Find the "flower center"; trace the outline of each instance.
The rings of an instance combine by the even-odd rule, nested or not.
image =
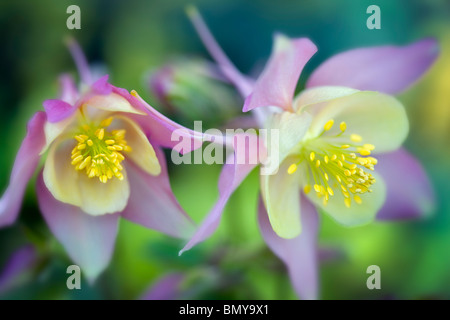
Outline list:
[[[305,161],[305,175],[307,183],[304,187],[304,192],[307,194],[313,189],[318,197],[323,199],[324,206],[328,203],[329,199],[334,196],[336,190],[340,191],[344,197],[344,204],[349,208],[352,202],[352,197],[355,203],[361,204],[363,199],[357,194],[363,194],[368,192],[372,192],[371,187],[376,181],[374,177],[364,169],[373,171],[378,159],[370,156],[371,152],[376,147],[370,144],[361,144],[362,136],[355,134],[345,135],[347,127],[346,123],[342,122],[339,127],[339,132],[334,135],[329,135],[322,137],[325,132],[331,130],[335,121],[331,119],[325,124],[322,132],[318,137],[306,142],[302,147],[299,154],[300,157],[299,162],[292,164],[287,171],[289,174],[293,174],[301,163]]]
[[[127,145],[125,138],[126,130],[113,130],[109,132],[105,130],[113,120],[113,116],[100,122],[100,124],[85,124],[80,127],[80,131],[73,137],[78,144],[73,148],[71,157],[72,161],[71,164],[74,165],[76,170],[84,170],[89,178],[97,177],[101,182],[105,183],[114,177],[122,180],[124,177],[121,172],[123,168],[121,163],[125,158],[122,152],[131,152],[131,147]]]

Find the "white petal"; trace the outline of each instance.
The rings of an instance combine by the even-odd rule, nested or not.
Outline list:
[[[325,86],[321,87],[316,87],[309,89],[303,90],[295,99],[293,104],[294,106],[294,110],[298,112],[304,107],[308,105],[319,103],[331,100],[358,92],[360,91],[358,90],[346,87],[334,86]]]
[[[370,193],[358,194],[358,196],[363,200],[361,204],[354,203],[352,195],[352,202],[350,208],[345,207],[344,197],[340,191],[338,186],[331,186],[334,190],[334,196],[331,196],[326,207],[323,203],[322,198],[319,199],[314,191],[312,191],[307,195],[309,199],[340,224],[350,227],[363,225],[373,221],[378,211],[380,210],[384,203],[386,198],[386,187],[382,178],[374,172],[372,175],[376,178],[376,182],[370,188],[374,191]]]
[[[306,134],[313,137],[318,135],[322,132],[324,125],[328,120],[333,119],[337,125],[342,122],[346,122],[347,126],[346,134],[359,134],[363,139],[363,143],[368,143],[373,144],[376,148],[373,153],[378,153],[390,151],[399,148],[406,138],[408,133],[409,127],[407,116],[403,106],[398,100],[391,96],[375,92],[365,91],[361,91],[346,96],[323,102],[306,106],[302,108],[302,112],[307,112],[314,115],[309,132]]]
[[[293,238],[299,235],[301,231],[300,214],[300,189],[299,184],[300,180],[299,171],[291,175],[287,173],[287,169],[292,163],[297,161],[292,158],[287,158],[281,166],[279,171],[273,175],[263,175],[260,177],[262,197],[273,229],[278,236],[288,239]]]
[[[302,140],[303,137],[309,128],[311,121],[311,116],[307,113],[298,114],[289,112],[284,112],[273,114],[268,125],[268,137],[266,143],[266,145],[270,159],[270,168],[274,169],[265,173],[270,174],[276,173],[280,165],[284,160],[288,156],[292,153]],[[275,134],[274,138],[271,137]]]
[[[125,98],[118,94],[114,93],[111,93],[107,95],[96,95],[88,99],[83,105],[94,108],[104,110],[110,112],[121,112],[138,114],[145,115],[145,113],[134,108]]]

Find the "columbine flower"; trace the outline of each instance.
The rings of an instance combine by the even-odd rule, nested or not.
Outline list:
[[[129,92],[108,83],[108,75],[94,82],[80,49],[74,42],[69,45],[80,72],[82,82],[79,92],[69,76],[61,77],[62,91],[59,99],[44,101],[45,112],[38,111],[28,124],[28,131],[16,158],[9,185],[0,203],[0,226],[9,225],[16,220],[25,188],[43,155],[47,154],[44,165],[37,178],[37,194],[40,208],[47,223],[54,234],[62,244],[74,262],[80,266],[83,273],[92,280],[107,266],[112,255],[120,217],[175,237],[186,238],[194,232],[194,225],[179,205],[171,191],[164,156],[160,147],[174,147],[170,136],[172,131],[181,127],[157,112],[140,98],[135,91]]]
[[[428,69],[437,56],[436,41],[426,39],[406,47],[384,47],[357,49],[337,55],[324,63],[312,74],[305,90],[294,98],[294,92],[303,67],[316,51],[316,46],[306,38],[290,39],[282,35],[276,36],[274,49],[267,65],[257,81],[249,80],[241,75],[221,51],[196,11],[191,9],[190,16],[205,44],[227,77],[234,83],[245,98],[244,111],[253,111],[261,126],[279,130],[279,170],[271,175],[261,175],[261,195],[258,219],[263,237],[269,246],[286,264],[295,289],[302,298],[317,298],[317,238],[318,220],[317,209],[326,213],[342,225],[355,226],[371,222],[377,213],[384,219],[415,217],[431,211],[433,199],[429,182],[420,164],[404,150],[396,151],[407,136],[408,122],[402,104],[385,93],[396,93],[406,88]],[[184,250],[205,239],[217,228],[225,201],[253,167],[235,164],[224,168],[221,177],[232,176],[219,181],[220,199]]]

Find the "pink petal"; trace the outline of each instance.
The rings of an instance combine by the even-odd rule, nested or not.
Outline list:
[[[62,78],[61,83],[62,86],[61,99],[50,99],[43,102],[43,105],[46,112],[48,121],[52,123],[61,121],[71,116],[81,105],[94,96],[99,95],[107,95],[112,92],[113,88],[108,82],[108,75],[105,75],[91,85],[90,92],[86,94],[80,99],[76,94],[77,94],[71,86],[73,85],[70,78]]]
[[[244,116],[238,116],[228,121],[223,127],[229,129],[243,129],[245,130],[251,128],[256,128],[258,127],[258,123],[254,116],[250,116],[248,114]]]
[[[175,71],[175,67],[171,65],[166,65],[158,70],[150,77],[149,81],[149,85],[152,92],[154,92],[158,100],[163,102],[171,107],[171,103],[167,101],[167,97],[173,85],[172,79],[173,79]]]
[[[130,104],[139,110],[145,112],[149,116],[130,115],[130,117],[137,122],[153,142],[163,147],[174,149],[183,154],[190,152],[202,146],[203,140],[203,134],[199,132],[195,132],[180,125],[161,114],[147,103],[133,90],[133,95],[124,89],[115,87],[114,86],[113,91],[128,100]],[[214,140],[218,143],[226,142],[222,137],[215,137]]]
[[[37,253],[33,246],[27,245],[22,247],[13,253],[8,259],[7,263],[0,273],[0,293],[4,292],[14,285],[17,280],[26,272],[33,267],[37,260]]]
[[[91,88],[92,92],[93,92],[100,95],[106,95],[110,94],[113,90],[113,87],[108,82],[109,75],[105,75],[103,76],[91,85]]]
[[[378,91],[391,94],[396,94],[406,89],[416,81],[429,69],[436,59],[438,55],[439,48],[435,39],[427,38],[406,46],[385,46],[355,49],[338,54],[326,61],[317,68],[310,77],[307,83],[306,87],[326,86],[343,86],[361,90]]]
[[[236,87],[243,97],[247,97],[250,93],[254,84],[252,80],[242,75],[232,63],[223,51],[216,41],[203,20],[201,16],[195,7],[189,7],[187,10],[188,15],[198,34],[208,51],[217,63],[221,71]]]
[[[142,300],[176,300],[180,298],[181,290],[180,286],[185,277],[182,273],[172,273],[161,278],[146,292],[142,298]]]
[[[318,251],[317,247],[318,225],[318,215],[313,205],[304,196],[301,200],[301,211],[302,233],[294,239],[285,239],[280,237],[273,231],[262,199],[259,202],[259,208],[258,219],[261,232],[264,239],[272,251],[286,264],[293,287],[300,298],[309,300],[318,298]]]
[[[77,90],[76,86],[71,76],[67,74],[63,74],[65,75],[60,76],[59,80],[60,92],[59,99],[72,105],[75,103],[77,98],[79,94]]]
[[[336,246],[337,247],[320,247],[318,252],[319,262],[322,263],[331,262],[336,260],[345,258],[345,253],[343,249]]]
[[[52,123],[58,122],[65,119],[73,114],[77,109],[68,103],[64,101],[56,99],[50,99],[44,101],[43,104],[45,111],[46,112],[48,121]]]
[[[47,189],[43,180],[41,171],[37,181],[37,194],[40,209],[50,229],[55,236],[61,243],[71,258],[81,269],[82,274],[86,276],[90,281],[94,281],[97,277],[108,265],[111,259],[114,248],[118,227],[119,214],[108,214],[100,216],[91,216],[80,210],[80,208],[57,201]]]
[[[190,249],[197,244],[203,241],[213,234],[219,225],[224,208],[230,196],[257,164],[252,164],[251,161],[246,160],[242,165],[238,159],[247,159],[246,156],[250,147],[237,142],[239,138],[235,137],[236,144],[235,152],[227,160],[223,168],[219,178],[219,182],[218,186],[219,190],[219,199],[200,226],[194,235],[180,252],[180,256],[184,252]]]
[[[78,70],[81,80],[84,84],[90,85],[92,82],[92,74],[85,56],[81,48],[77,42],[72,38],[67,39],[67,46],[70,52]]]
[[[302,70],[305,65],[318,49],[309,39],[305,38],[290,39],[282,35],[275,36],[275,45],[271,56],[265,68],[256,83],[252,93],[245,101],[243,111],[246,112],[257,107],[270,106],[276,106],[286,110],[292,111],[292,102],[296,86]]]
[[[417,159],[416,159],[404,149],[400,149],[397,151],[377,156],[378,162],[374,169],[382,176],[385,181],[387,189],[387,197],[384,205],[377,215],[377,220],[398,220],[419,218],[428,215],[433,212],[435,205],[435,199],[433,189],[425,171]]]
[[[0,226],[4,226],[12,224],[16,219],[20,209],[23,196],[28,182],[35,170],[39,162],[40,157],[40,153],[45,144],[44,125],[46,121],[46,116],[44,112],[37,112],[28,123],[27,128],[27,134],[17,154],[8,187],[0,200]]]
[[[146,173],[132,163],[127,163],[127,170],[130,187],[130,197],[128,201],[128,205],[122,213],[122,217],[136,223],[152,229],[160,231],[174,237],[187,239],[194,234],[195,226],[193,222],[180,206],[171,189],[166,164],[166,160],[163,153],[159,148],[155,148],[155,152],[158,158],[161,168],[161,173],[157,176],[153,176]]]

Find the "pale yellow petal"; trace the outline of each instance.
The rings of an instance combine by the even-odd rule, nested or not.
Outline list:
[[[284,112],[278,113],[272,115],[269,121],[267,129],[268,136],[266,140],[267,148],[270,159],[270,168],[274,169],[266,172],[270,174],[274,173],[278,170],[279,166],[284,160],[288,156],[293,152],[298,151],[298,147],[301,142],[303,137],[307,131],[311,122],[311,116],[306,113],[301,114],[301,115],[289,112]],[[273,139],[271,135],[275,135]]]
[[[337,125],[345,121],[348,134],[356,134],[362,137],[364,143],[369,143],[375,146],[373,153],[378,153],[391,151],[397,149],[403,143],[407,136],[409,128],[408,120],[403,106],[398,100],[391,96],[377,92],[361,91],[346,96],[323,102],[306,106],[301,111],[313,114],[313,120],[306,136],[313,137],[319,135],[322,131],[325,124],[332,118]]]
[[[82,210],[92,215],[102,215],[108,213],[120,212],[124,210],[128,202],[130,191],[129,184],[126,173],[126,167],[121,172],[125,178],[122,180],[115,178],[110,179],[105,183],[100,182],[98,178],[89,178],[84,172],[79,175],[78,183],[80,195],[82,200],[82,204],[81,206]]]
[[[131,152],[124,152],[124,156],[128,159],[130,159],[145,171],[152,175],[159,175],[161,171],[161,168],[152,145],[151,144],[143,131],[134,121],[122,116],[116,116],[117,121],[112,124],[111,128],[124,129],[126,130],[126,134],[125,138],[128,145],[132,148]]]
[[[71,163],[71,151],[75,145],[75,143],[59,139],[54,141],[49,150],[44,166],[43,177],[45,184],[54,197],[59,201],[77,206],[81,206],[82,202],[77,181],[79,177],[79,173]]]
[[[96,95],[91,98],[84,103],[83,106],[91,107],[97,109],[103,110],[109,112],[121,112],[137,114],[145,115],[145,113],[136,109],[122,96],[115,93],[111,93],[108,95]]]
[[[95,215],[100,215],[122,211],[126,206],[129,196],[129,185],[124,168],[121,172],[124,176],[123,181],[116,178],[111,179],[106,183],[101,183],[97,177],[89,178],[84,171],[77,171],[71,163],[71,151],[75,144],[72,140],[65,141],[57,140],[51,146],[45,162],[43,175],[45,184],[54,197],[59,201],[79,207],[88,214]]]
[[[315,104],[331,100],[342,97],[359,92],[359,90],[354,89],[346,87],[334,86],[325,86],[321,87],[316,87],[304,90],[295,98],[293,105],[295,112],[301,112],[303,107],[308,105]]]
[[[70,129],[70,127],[74,126],[76,123],[77,111],[74,114],[63,120],[55,123],[51,123],[47,121],[44,126],[44,131],[46,139],[46,144],[42,150],[40,154],[44,154],[48,149],[51,144],[59,137]]]
[[[291,164],[291,158],[287,158],[285,162],[281,166],[279,171],[273,175],[260,175],[261,188],[263,199],[269,218],[272,227],[279,237],[290,239],[298,236],[301,232],[300,209],[300,189],[299,185],[300,177],[298,172],[291,174],[287,173],[288,168]]]
[[[337,186],[333,189],[335,190],[334,195],[329,198],[327,205],[323,205],[323,199],[317,197],[316,193],[312,191],[306,195],[314,204],[322,209],[325,213],[329,215],[340,224],[346,226],[350,227],[363,225],[373,221],[378,211],[380,210],[384,203],[386,198],[386,188],[383,180],[376,172],[371,174],[376,178],[376,183],[371,186],[372,192],[367,192],[363,194],[356,194],[362,200],[361,205],[355,202],[352,195],[350,196],[351,200],[349,209],[345,204],[344,197]]]

